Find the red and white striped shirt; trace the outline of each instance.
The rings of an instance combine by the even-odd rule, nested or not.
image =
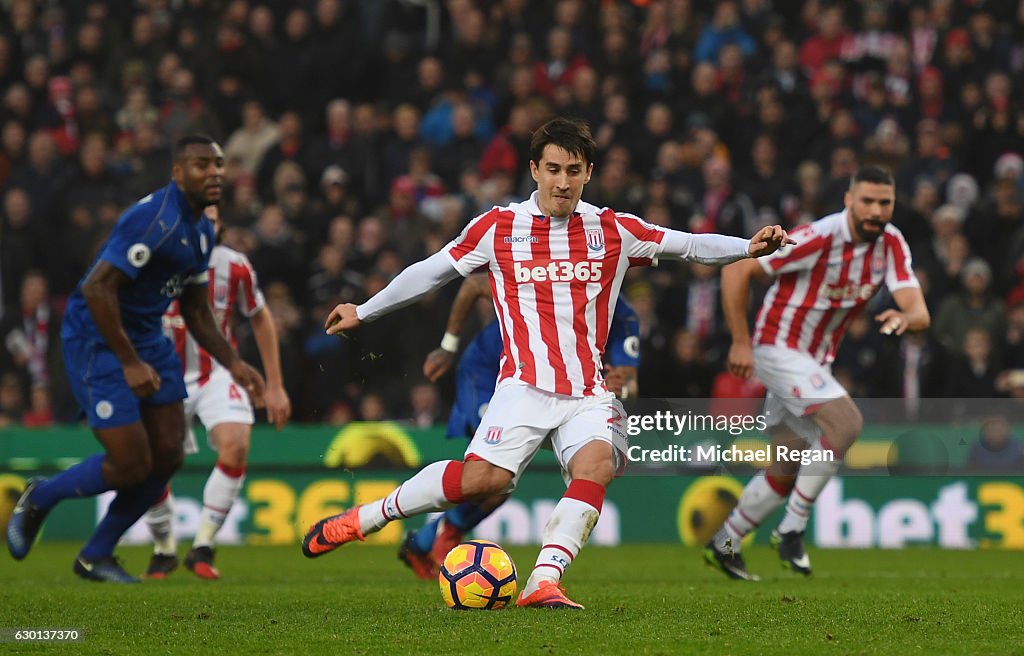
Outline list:
[[[459,237],[441,250],[463,277],[484,266],[488,267],[495,310],[501,325],[504,348],[498,380],[514,379],[549,392],[577,397],[591,395],[606,390],[602,373],[602,358],[614,309],[624,275],[629,267],[649,265],[660,255],[696,260],[702,242],[688,235],[651,225],[632,215],[580,202],[569,219],[551,219],[538,207],[536,191],[527,201],[495,208],[471,221]],[[729,262],[743,256],[745,243],[737,239]],[[666,241],[673,245],[666,251]]]
[[[821,363],[831,363],[847,326],[857,316],[884,282],[890,292],[903,288],[920,286],[913,271],[909,247],[899,229],[889,223],[875,242],[854,242],[845,210],[798,228],[791,233],[796,245],[788,246],[771,255],[758,259],[762,268],[776,278],[766,295],[757,319],[753,343],[786,347],[809,354]]]
[[[222,245],[217,245],[211,253],[209,271],[209,282],[210,302],[215,320],[222,332],[232,345],[236,345],[231,329],[232,317],[235,306],[244,317],[252,317],[264,307],[265,301],[257,282],[256,273],[245,255]],[[222,366],[198,344],[188,331],[181,313],[178,300],[174,300],[162,318],[165,335],[172,339],[183,364],[184,380],[187,385],[197,381],[202,387],[207,381],[214,368]]]

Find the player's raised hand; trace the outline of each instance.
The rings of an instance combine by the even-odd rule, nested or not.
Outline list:
[[[438,379],[450,370],[455,360],[455,354],[440,347],[428,353],[424,362],[423,371],[425,377],[431,382],[437,382]]]
[[[268,421],[275,426],[279,431],[289,419],[292,411],[290,400],[282,385],[267,385],[265,396],[266,408]]]
[[[126,382],[134,394],[139,397],[146,397],[156,392],[161,387],[161,380],[154,368],[147,363],[141,360],[136,361],[123,366],[124,375]]]
[[[338,304],[330,313],[325,323],[326,334],[333,335],[340,332],[358,327],[361,322],[356,313],[356,306],[353,304]]]
[[[734,375],[742,379],[748,379],[753,373],[753,365],[754,361],[752,347],[749,343],[737,342],[734,341],[729,351],[727,361],[729,371]]]
[[[751,257],[760,257],[769,255],[786,245],[796,244],[796,241],[790,238],[786,230],[779,225],[772,225],[761,228],[751,239],[748,251]]]
[[[250,365],[239,359],[232,364],[229,370],[235,382],[246,390],[252,402],[255,407],[264,407],[265,403],[265,383],[261,374],[254,368]]]
[[[900,311],[896,309],[888,309],[875,316],[875,320],[881,324],[880,331],[883,334],[900,336],[909,328],[909,323],[905,315]]]

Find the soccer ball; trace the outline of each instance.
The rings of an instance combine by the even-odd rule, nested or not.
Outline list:
[[[440,569],[439,582],[442,597],[448,607],[459,610],[474,609],[499,609],[508,604],[515,596],[517,576],[514,564],[508,554],[497,544],[483,540],[469,540],[454,547],[446,556]]]

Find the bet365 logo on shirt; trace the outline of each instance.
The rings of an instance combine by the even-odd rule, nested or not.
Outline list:
[[[551,282],[600,282],[602,277],[603,260],[586,260],[575,262],[568,260],[556,260],[540,263],[535,260],[525,262],[515,261],[513,269],[516,283]]]

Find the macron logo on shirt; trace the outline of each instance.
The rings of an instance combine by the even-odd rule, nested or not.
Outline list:
[[[600,282],[602,277],[603,260],[585,260],[577,262],[566,260],[556,260],[540,263],[515,261],[513,269],[516,283],[557,282]]]

